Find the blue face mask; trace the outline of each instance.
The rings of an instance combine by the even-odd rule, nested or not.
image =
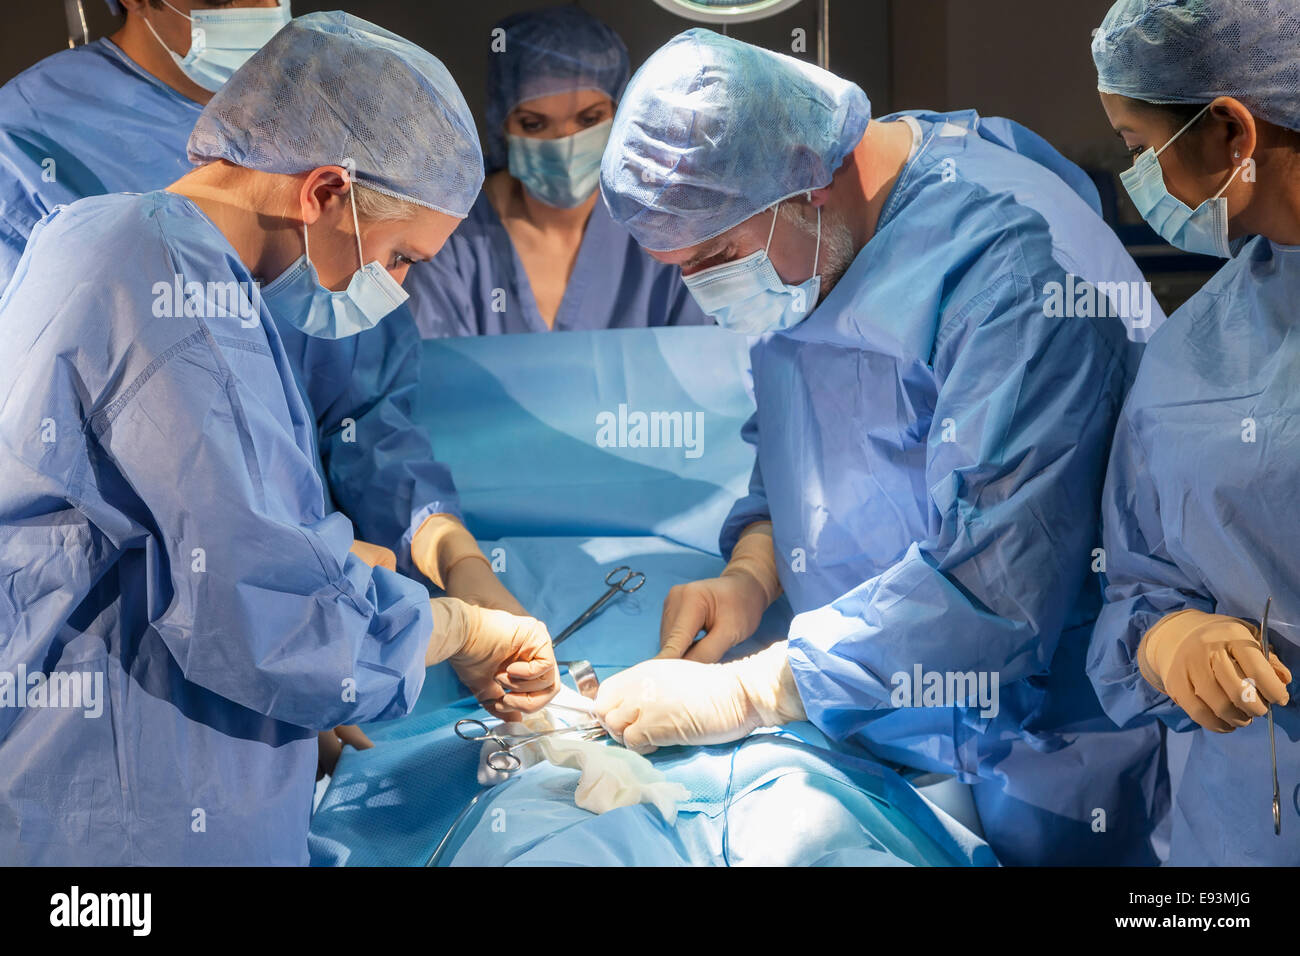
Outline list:
[[[783,282],[768,256],[779,210],[779,202],[774,214],[766,248],[743,258],[683,277],[684,282],[704,312],[714,318],[720,326],[741,334],[754,335],[790,328],[802,321],[816,306],[820,290],[820,277],[817,271],[820,251],[821,214],[818,208],[818,238],[811,278],[797,285],[788,285]]]
[[[375,260],[365,265],[359,235],[359,226],[353,193],[352,210],[357,239],[358,256],[362,266],[353,276],[347,289],[341,292],[330,291],[320,284],[317,271],[310,262],[306,226],[304,222],[304,254],[284,273],[262,289],[261,296],[277,319],[287,321],[307,334],[318,338],[341,339],[369,329],[405,302],[409,296],[398,282]]]
[[[598,185],[602,157],[612,129],[612,119],[570,136],[554,139],[542,139],[507,135],[509,171],[533,197],[548,205],[559,208],[574,208],[591,197]]]
[[[1209,109],[1208,105],[1158,150],[1149,148],[1139,155],[1132,168],[1121,173],[1120,178],[1140,214],[1158,234],[1173,246],[1192,253],[1228,258],[1233,254],[1228,237],[1228,214],[1227,201],[1223,194],[1245,164],[1238,165],[1220,191],[1193,210],[1169,193],[1158,157]]]
[[[211,92],[217,92],[232,75],[241,66],[291,19],[290,0],[280,0],[279,7],[194,10],[189,16],[163,0],[167,8],[192,22],[192,37],[190,51],[183,57],[168,48],[147,18],[145,24],[187,77],[200,87]]]

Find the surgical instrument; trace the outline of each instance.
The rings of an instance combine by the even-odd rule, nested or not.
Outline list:
[[[1281,801],[1276,752],[1274,716],[1271,702],[1267,707],[1267,712],[1272,768],[1273,786],[1272,809],[1275,835],[1281,835]],[[1268,620],[1271,607],[1271,596],[1267,599],[1260,625],[1260,638],[1265,662],[1271,666]]]
[[[556,637],[552,641],[552,646],[556,646],[569,637],[588,622],[606,603],[619,593],[631,593],[639,589],[645,582],[645,575],[638,571],[633,571],[627,566],[620,566],[609,572],[604,579],[609,589]],[[620,572],[626,572],[622,578],[615,580]]]
[[[504,773],[510,773],[522,768],[522,760],[512,751],[517,747],[521,747],[538,739],[565,734],[575,734],[584,740],[593,740],[606,736],[607,732],[599,722],[593,722],[561,727],[520,735],[504,734],[490,728],[480,720],[473,718],[462,718],[455,723],[455,733],[463,740],[474,742],[494,741],[501,749],[489,755],[486,763],[491,769]]]
[[[590,662],[585,659],[566,662],[570,676],[573,680],[578,693],[591,700],[595,700],[599,687],[599,681]]]

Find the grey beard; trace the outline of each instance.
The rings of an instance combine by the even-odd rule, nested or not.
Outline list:
[[[822,302],[847,271],[856,257],[852,231],[842,217],[823,211],[818,272],[820,279],[818,303]],[[780,214],[808,236],[815,238],[818,233],[816,211],[809,217],[804,216],[802,207],[788,204],[782,206]]]
[[[852,232],[847,223],[838,217],[833,218],[824,216],[823,221],[821,254],[822,262],[818,270],[821,276],[819,303],[830,293],[852,264],[857,255]]]

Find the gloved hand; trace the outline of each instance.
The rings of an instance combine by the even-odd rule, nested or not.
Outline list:
[[[517,720],[521,712],[530,713],[540,709],[555,696],[561,685],[550,637],[544,624],[534,619],[470,605],[456,598],[431,599],[435,626],[426,655],[426,667],[448,660],[458,675],[489,713],[505,721]]]
[[[446,576],[446,593],[473,605],[504,611],[517,616],[528,616],[527,611],[503,584],[491,568],[485,557],[478,555],[458,562],[451,567]]]
[[[331,730],[318,733],[318,763],[317,780],[333,773],[345,744],[360,750],[373,748],[373,743],[357,725],[341,725]]]
[[[717,662],[733,647],[750,637],[757,628],[765,610],[782,592],[776,568],[770,522],[758,522],[747,527],[736,544],[731,559],[719,577],[675,586],[667,594],[661,621],[661,649],[658,658],[679,658],[706,663]],[[705,636],[696,643],[694,638],[701,629],[707,630]]]
[[[473,537],[460,521],[452,515],[436,514],[428,517],[413,536],[411,548],[413,564],[449,596],[458,598],[469,604],[506,611],[517,616],[527,616],[525,609],[501,582]]]
[[[657,659],[646,661],[602,681],[595,703],[597,717],[613,736],[634,752],[647,753],[661,746],[715,744],[740,739],[759,727],[806,719],[787,657],[787,642],[779,642],[759,653],[727,664],[704,664],[692,661]]]
[[[1250,723],[1253,717],[1265,715],[1267,703],[1284,705],[1290,700],[1285,686],[1293,679],[1290,672],[1274,654],[1266,662],[1255,629],[1238,619],[1196,610],[1185,610],[1165,616],[1145,634],[1138,648],[1137,659],[1142,676],[1157,690],[1168,695],[1200,726],[1223,734]]]
[[[371,567],[382,567],[392,571],[396,571],[396,557],[394,552],[388,548],[355,539],[349,551]]]

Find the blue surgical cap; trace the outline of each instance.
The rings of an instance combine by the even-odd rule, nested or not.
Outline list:
[[[677,36],[653,54],[631,80],[617,114],[602,163],[601,187],[612,216],[648,251],[684,249],[717,236],[785,198],[828,185],[835,171],[862,138],[870,119],[870,101],[858,86],[804,62],[696,27]]]
[[[627,83],[630,71],[629,55],[624,42],[609,26],[575,6],[563,6],[516,14],[501,20],[494,28],[487,83],[486,130],[489,168],[505,167],[507,156],[504,122],[512,110],[524,101],[555,94],[589,89],[605,93],[617,104]],[[504,42],[504,49],[497,50],[498,36]]]
[[[352,15],[335,11],[308,14],[291,21],[243,65],[203,109],[188,142],[189,159],[196,164],[222,159],[244,167],[275,173],[298,173],[324,165],[355,165],[355,180],[369,188],[464,219],[485,179],[482,156],[473,119],[458,87],[440,60],[411,42]]]
[[[1110,10],[1093,39],[1093,57],[1098,70],[1098,90],[1158,104],[1204,104],[1222,95],[1239,99],[1256,117],[1280,126],[1300,131],[1300,0],[1118,0]]]

